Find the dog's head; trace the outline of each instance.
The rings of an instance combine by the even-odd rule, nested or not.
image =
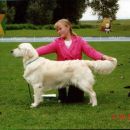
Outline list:
[[[11,53],[12,53],[14,57],[23,57],[25,59],[29,59],[34,57],[38,57],[38,55],[36,51],[30,43],[20,43],[22,44],[18,45],[18,47],[12,50]]]

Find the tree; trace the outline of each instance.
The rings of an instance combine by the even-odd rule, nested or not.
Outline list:
[[[86,0],[89,4],[89,5],[93,10],[95,15],[97,13],[99,17],[100,20],[100,18],[109,17],[114,20],[115,18],[116,20],[116,15],[118,8],[119,10],[118,0]]]
[[[85,0],[57,0],[57,6],[54,11],[53,16],[53,22],[55,22],[60,19],[62,18],[66,18],[70,20],[70,21],[74,23],[78,23],[79,19],[82,17],[83,11],[84,13],[87,5],[85,2]]]
[[[56,0],[30,0],[30,1],[27,11],[27,21],[34,24],[47,24],[51,23],[53,16],[53,11],[56,6]]]
[[[7,11],[7,16],[6,14],[7,19],[7,23],[13,23],[14,22],[15,14],[15,9],[13,6],[9,8],[8,6]]]
[[[7,2],[5,1],[0,1],[0,13],[3,14],[1,13],[5,14],[7,10]]]
[[[25,23],[26,21],[26,12],[28,4],[28,0],[23,0],[19,1],[20,0],[16,1],[15,10],[16,10],[15,19],[15,23]]]
[[[15,23],[25,23],[26,21],[26,12],[28,5],[29,1],[27,0],[20,0],[14,1],[10,0],[8,1],[7,2],[7,7],[8,5],[7,14],[7,21],[10,23],[14,22]]]
[[[85,11],[87,4],[84,2],[87,0],[19,0],[17,1],[7,1],[8,7],[8,13],[7,11],[9,18],[8,16],[8,20],[11,24],[11,22],[18,23],[23,23],[28,22],[34,24],[46,24],[53,23],[62,18],[66,18],[70,20],[70,21],[74,23],[78,23],[79,19],[81,18],[84,11]]]

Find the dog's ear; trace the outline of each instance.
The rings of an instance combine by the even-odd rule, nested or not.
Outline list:
[[[33,54],[30,48],[23,48],[23,56],[28,58],[32,58],[33,56]]]
[[[22,55],[25,59],[29,59],[35,56],[37,56],[36,53],[35,49],[33,48],[31,44],[27,43],[23,43],[19,45],[19,47],[22,53]]]

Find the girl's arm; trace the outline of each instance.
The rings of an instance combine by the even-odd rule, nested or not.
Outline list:
[[[53,42],[49,44],[48,45],[42,46],[36,49],[36,50],[40,57],[40,55],[48,54],[56,52],[56,44],[57,43]]]
[[[86,42],[83,40],[82,45],[82,49],[85,54],[91,58],[95,60],[113,60],[113,57],[108,56],[103,54],[100,52],[96,50],[92,47]]]
[[[95,60],[102,60],[103,54],[100,52],[96,50],[92,47],[85,41],[83,39],[82,44],[82,51],[89,57]]]

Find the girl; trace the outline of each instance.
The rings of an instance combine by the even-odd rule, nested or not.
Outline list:
[[[69,20],[65,19],[61,19],[57,21],[54,26],[57,32],[60,37],[56,39],[51,43],[45,46],[40,47],[36,49],[39,55],[43,55],[51,53],[56,53],[57,55],[57,59],[58,61],[71,60],[82,59],[82,52],[86,54],[89,57],[95,60],[112,60],[112,57],[107,56],[98,51],[97,51],[93,48],[84,40],[79,36],[72,31],[72,26]],[[58,98],[60,102],[79,102],[83,101],[84,97],[84,93],[73,85],[70,85],[69,88],[68,93],[66,92],[66,88],[62,88],[58,90],[59,94]]]

